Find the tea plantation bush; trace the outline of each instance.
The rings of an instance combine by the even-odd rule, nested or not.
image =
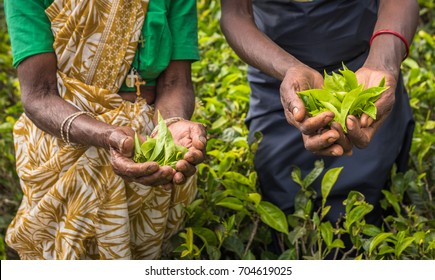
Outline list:
[[[321,259],[325,258],[388,259],[435,259],[435,196],[434,117],[435,84],[434,71],[435,43],[434,0],[420,1],[421,11],[421,22],[413,43],[410,56],[403,64],[404,76],[416,121],[416,125],[408,171],[403,174],[392,170],[392,180],[389,189],[383,191],[384,197],[381,205],[391,214],[384,217],[384,224],[380,229],[365,222],[364,217],[372,208],[360,193],[350,192],[346,200],[346,215],[338,226],[322,220],[330,208],[324,200],[319,211],[313,211],[313,198],[317,195],[309,185],[321,175],[322,183],[322,195],[326,197],[342,169],[324,170],[323,162],[316,162],[312,172],[303,179],[297,166],[289,176],[289,180],[295,180],[301,187],[297,199],[295,212],[287,216],[271,203],[264,201],[257,187],[257,176],[253,166],[253,156],[261,136],[250,146],[247,141],[247,129],[243,122],[249,105],[249,87],[246,80],[246,66],[227,45],[219,29],[219,1],[198,0],[199,30],[199,41],[201,52],[201,60],[193,64],[193,74],[197,95],[197,104],[194,119],[207,125],[208,133],[207,160],[198,167],[199,181],[199,192],[195,201],[186,210],[185,229],[172,239],[172,251],[163,257],[169,259]],[[17,258],[12,250],[5,250],[2,242],[6,228],[18,207],[21,195],[15,170],[12,137],[11,133],[14,122],[22,111],[15,72],[11,66],[9,39],[4,21],[3,8],[0,3],[0,220],[0,258]],[[277,255],[270,251],[271,228],[278,232],[278,246],[286,249],[283,254]],[[352,245],[346,252],[338,253],[344,244],[344,236],[348,236]]]

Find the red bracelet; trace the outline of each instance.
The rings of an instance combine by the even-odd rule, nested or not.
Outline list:
[[[377,30],[372,36],[370,40],[370,47],[372,44],[372,42],[376,36],[383,34],[389,34],[393,35],[397,37],[405,44],[406,48],[406,53],[403,59],[404,60],[409,56],[410,46],[408,42],[404,36],[397,32],[390,30]]]

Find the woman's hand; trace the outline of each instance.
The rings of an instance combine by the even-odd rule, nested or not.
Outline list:
[[[181,184],[185,182],[187,178],[195,174],[196,170],[195,166],[203,161],[205,157],[206,141],[206,132],[205,128],[202,124],[186,120],[182,120],[171,124],[168,128],[172,134],[175,144],[186,147],[188,150],[183,159],[178,161],[176,165],[176,173],[173,179],[173,184]]]
[[[165,187],[173,181],[176,171],[169,166],[159,166],[159,164],[155,162],[136,163],[132,159],[134,152],[134,135],[135,133],[133,129],[129,127],[116,127],[110,134],[108,139],[110,151],[110,162],[115,173],[127,181],[132,181],[146,185],[153,186],[161,185]]]
[[[385,85],[389,88],[384,92],[382,93],[380,97],[375,103],[377,108],[376,121],[375,121],[364,113],[359,120],[356,116],[348,116],[346,123],[348,130],[348,138],[357,148],[364,148],[368,146],[373,138],[376,132],[388,116],[392,109],[395,101],[395,92],[397,84],[397,79],[396,74],[392,71],[378,68],[362,67],[356,73],[359,84],[363,84],[365,88],[378,86],[382,79],[385,78]]]
[[[314,117],[308,117],[303,101],[299,97],[296,93],[305,90],[315,88],[321,88],[323,84],[323,77],[315,70],[305,65],[301,64],[297,66],[289,68],[280,87],[281,100],[287,121],[301,131],[304,143],[306,149],[317,155],[328,156],[340,156],[344,154],[350,154],[352,149],[351,144],[345,136],[340,126],[333,123],[330,128],[327,128],[328,124],[334,119],[334,113],[330,112],[324,112]]]

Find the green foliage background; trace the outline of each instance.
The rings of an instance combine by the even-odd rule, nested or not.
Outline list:
[[[379,228],[365,223],[364,217],[372,208],[359,193],[351,192],[345,202],[347,210],[343,225],[332,225],[322,219],[329,209],[325,202],[319,211],[314,211],[312,202],[315,195],[309,184],[322,173],[322,195],[326,197],[340,173],[339,169],[324,170],[321,162],[316,163],[311,174],[302,179],[297,167],[289,177],[301,185],[301,191],[297,198],[295,213],[286,216],[275,206],[263,200],[257,186],[257,176],[253,166],[253,158],[258,142],[249,145],[247,141],[247,129],[243,123],[249,104],[249,87],[246,80],[246,67],[228,46],[219,30],[219,1],[198,0],[199,38],[202,59],[193,65],[193,75],[197,96],[197,107],[194,118],[207,125],[209,136],[206,161],[198,167],[199,193],[197,199],[186,210],[187,217],[185,229],[172,239],[173,251],[163,257],[172,259],[291,259],[353,258],[368,259],[435,259],[435,207],[433,198],[435,194],[434,117],[435,84],[434,71],[435,43],[434,0],[420,0],[420,24],[411,49],[411,55],[403,64],[403,73],[417,124],[414,136],[408,173],[398,175],[393,168],[391,187],[384,191],[383,208],[391,210],[391,215],[384,217],[385,225]],[[18,82],[12,64],[9,39],[4,19],[3,4],[0,4],[0,259],[17,257],[13,251],[4,247],[3,240],[6,229],[17,209],[22,197],[15,169],[12,130],[14,123],[22,112]],[[286,249],[282,255],[276,255],[268,249],[271,239],[270,227],[281,233],[278,237],[279,245]],[[336,254],[343,245],[343,235],[349,235],[353,246],[343,254]]]

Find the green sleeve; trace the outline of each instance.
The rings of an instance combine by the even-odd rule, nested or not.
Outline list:
[[[45,8],[44,0],[4,0],[5,12],[8,30],[11,40],[13,60],[13,66],[16,67],[26,58],[36,54],[48,52],[53,52],[53,36],[51,30],[50,23],[45,13]]]
[[[168,21],[170,30],[173,37],[173,50],[171,60],[199,60],[198,41],[197,18],[197,9],[195,0],[172,0],[170,6],[168,13]]]

